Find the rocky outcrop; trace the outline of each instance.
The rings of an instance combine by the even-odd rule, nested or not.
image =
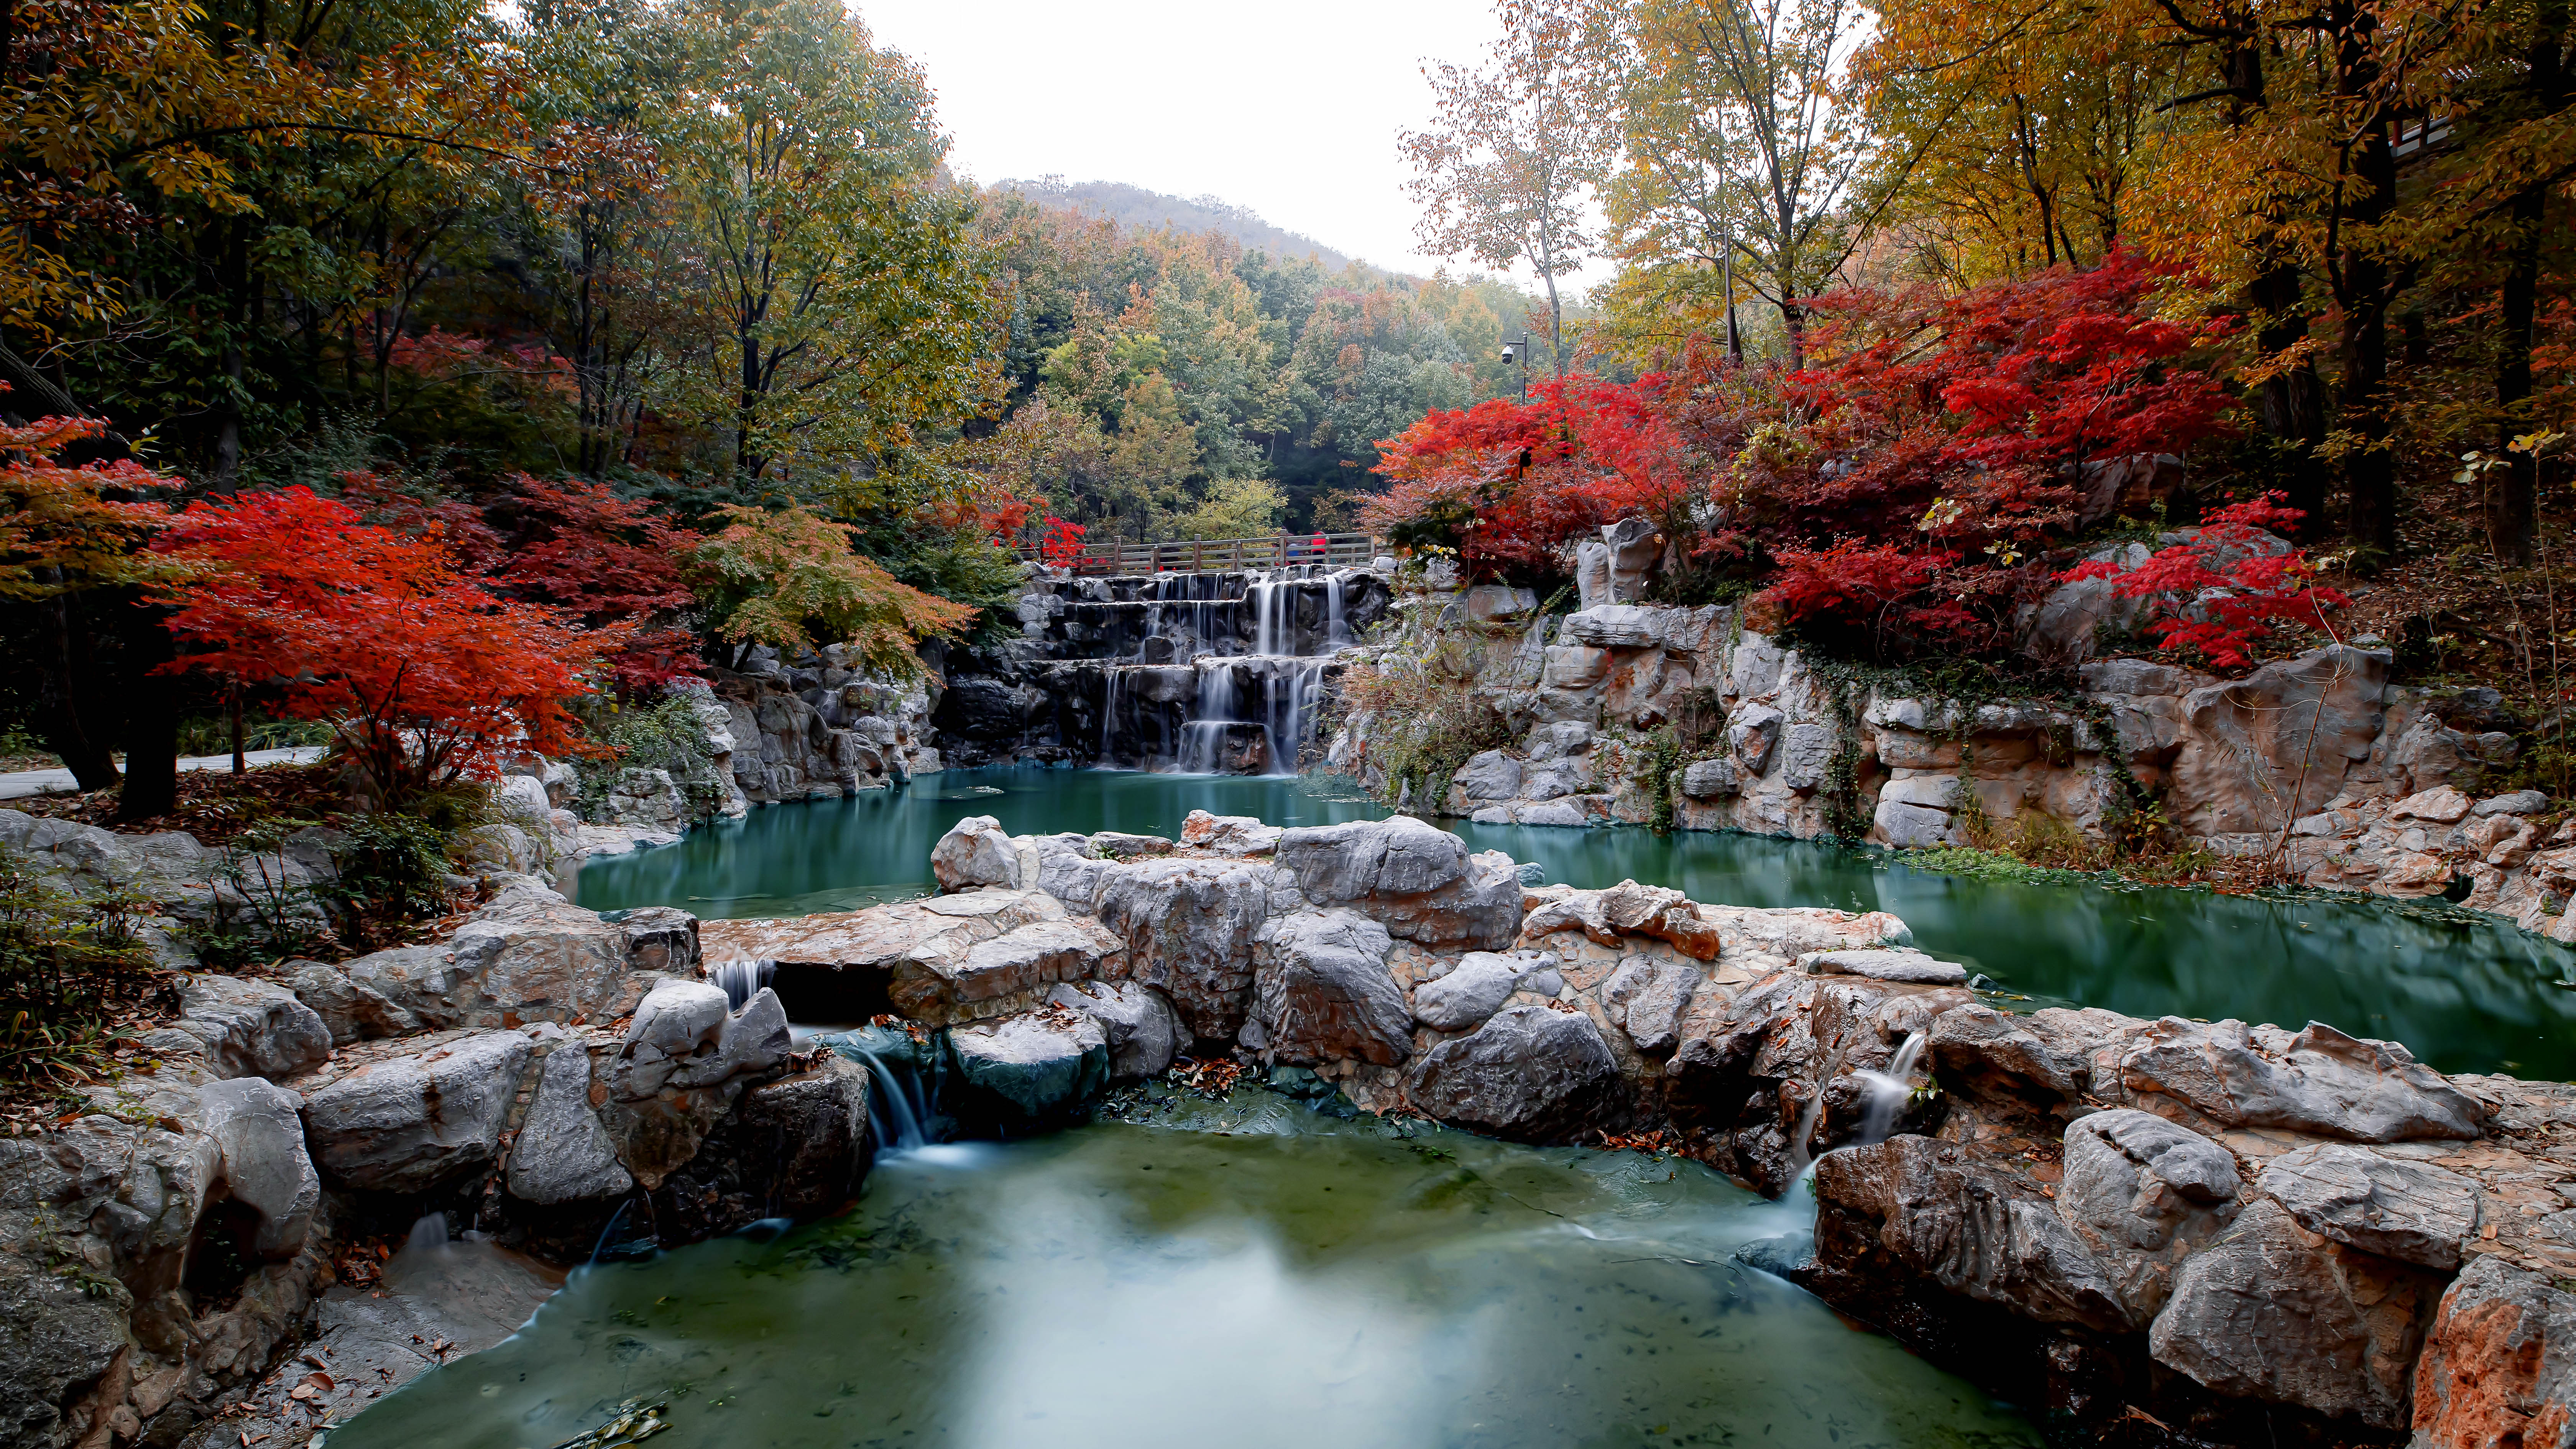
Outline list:
[[[1801,652],[1753,629],[1734,608],[1649,605],[1607,587],[1563,619],[1469,626],[1467,642],[1482,649],[1476,687],[1501,710],[1515,743],[1472,755],[1422,807],[1484,823],[1579,826],[1649,820],[1663,803],[1676,827],[1804,836],[1851,835],[1900,849],[1965,844],[1972,819],[2003,835],[2102,835],[2107,817],[2152,804],[2184,839],[2227,857],[2275,857],[2304,884],[2406,897],[2445,894],[2552,936],[2576,940],[2566,903],[2576,891],[2576,827],[2538,822],[2553,809],[2538,792],[2489,793],[2485,784],[2518,750],[2493,690],[2428,693],[2391,684],[2388,651],[2342,644],[2267,663],[2232,681],[2142,659],[2068,655],[2079,688],[2060,698],[1963,702],[1831,682]],[[1327,752],[1334,767],[1380,785],[1370,750],[1377,722],[1362,710],[1347,719]],[[1646,747],[1648,737],[1668,732],[1680,757]],[[1669,773],[1646,779],[1646,761],[1671,760]]]

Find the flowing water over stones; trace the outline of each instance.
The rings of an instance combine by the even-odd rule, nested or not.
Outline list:
[[[636,1397],[667,1404],[675,1443],[823,1446],[1354,1445],[1354,1449],[1589,1445],[2008,1446],[2041,1442],[2028,1420],[1729,1255],[1741,1244],[1780,1232],[1784,1214],[1694,1163],[1629,1153],[1514,1147],[1424,1125],[1334,1117],[1266,1089],[1243,1088],[1221,1103],[1151,1087],[1125,1098],[1119,1117],[1025,1143],[939,1146],[882,1160],[852,1214],[779,1236],[756,1234],[579,1272],[515,1339],[421,1378],[330,1436],[331,1449],[518,1449],[571,1439]]]

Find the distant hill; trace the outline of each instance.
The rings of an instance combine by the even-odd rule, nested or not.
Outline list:
[[[1069,183],[1059,175],[1033,180],[1003,180],[997,189],[1018,191],[1036,201],[1055,206],[1078,209],[1114,220],[1128,227],[1221,233],[1282,260],[1317,256],[1327,271],[1340,271],[1352,258],[1307,236],[1274,225],[1252,211],[1212,196],[1185,199],[1122,183],[1103,181]]]

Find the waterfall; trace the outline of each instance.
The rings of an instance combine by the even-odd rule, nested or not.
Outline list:
[[[1342,580],[1338,574],[1326,576],[1325,592],[1327,625],[1325,647],[1329,650],[1338,650],[1354,642],[1349,635],[1344,616],[1344,604]]]
[[[1113,750],[1116,740],[1120,673],[1115,664],[1103,665],[1104,687],[1101,734],[1096,760],[1103,767],[1115,766]]]
[[[1852,1145],[1865,1146],[1885,1140],[1914,1091],[1913,1077],[1928,1040],[1926,1033],[1919,1030],[1908,1035],[1884,1072],[1864,1070],[1855,1073],[1867,1087],[1868,1095],[1859,1141]]]
[[[771,960],[737,960],[707,963],[708,978],[726,993],[730,1011],[740,1011],[758,991],[773,984],[777,964]]]
[[[851,1043],[842,1050],[855,1053],[869,1070],[874,1088],[869,1095],[870,1124],[880,1151],[909,1151],[925,1146],[928,1140],[925,1128],[933,1113],[917,1072],[908,1072],[910,1089],[877,1054]]]
[[[1207,774],[1223,772],[1226,735],[1235,721],[1234,660],[1216,660],[1216,668],[1199,670],[1198,705],[1200,717],[1184,723],[1178,767],[1182,773]]]

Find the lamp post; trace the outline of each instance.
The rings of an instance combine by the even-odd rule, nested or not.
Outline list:
[[[1530,340],[1525,333],[1517,339],[1508,339],[1503,342],[1501,350],[1501,360],[1507,366],[1517,365],[1519,372],[1519,394],[1522,401],[1526,402],[1526,383],[1527,359],[1530,348]]]

